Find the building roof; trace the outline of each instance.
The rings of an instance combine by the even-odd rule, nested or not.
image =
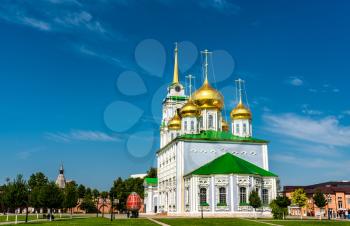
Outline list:
[[[240,142],[259,143],[268,143],[268,141],[254,138],[252,137],[241,137],[233,135],[231,132],[225,131],[218,131],[208,130],[206,131],[202,131],[198,134],[186,134],[182,135],[177,139],[194,140],[198,140],[217,141],[233,141]]]
[[[284,186],[283,192],[285,193],[289,193],[299,188],[303,188],[305,192],[307,195],[311,195],[315,193],[318,190],[326,194],[333,194],[337,192],[343,192],[347,194],[350,194],[350,181],[329,181],[331,182],[326,182],[317,184],[302,186]]]
[[[269,177],[278,177],[274,173],[270,172],[259,167],[230,153],[226,153],[208,163],[195,170],[187,175],[200,175],[223,174],[238,174],[253,175],[257,175]]]
[[[146,177],[144,181],[146,183],[144,184],[153,185],[157,185],[158,183],[158,178],[152,178]]]

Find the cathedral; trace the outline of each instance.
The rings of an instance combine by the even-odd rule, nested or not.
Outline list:
[[[253,190],[257,191],[262,201],[263,207],[259,209],[262,215],[270,216],[271,211],[268,205],[277,195],[277,188],[278,176],[269,171],[268,150],[268,142],[253,137],[252,114],[247,104],[243,99],[243,88],[244,81],[239,79],[235,82],[238,96],[237,104],[230,113],[230,125],[224,118],[224,99],[221,93],[213,87],[208,79],[208,58],[211,54],[206,50],[202,52],[204,56],[203,69],[204,82],[200,88],[192,93],[190,79],[189,92],[186,96],[185,87],[179,82],[178,57],[178,46],[175,50],[173,80],[168,89],[162,104],[162,119],[160,129],[160,149],[156,152],[158,178],[145,178],[145,205],[146,213],[162,213],[170,215],[193,216],[201,214],[217,216],[223,215],[234,216],[251,216],[254,210],[249,204],[249,195]]]

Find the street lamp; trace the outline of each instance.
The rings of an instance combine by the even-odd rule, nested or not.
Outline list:
[[[201,202],[202,198],[202,195],[204,195],[199,192],[198,194],[199,198],[199,201],[201,209],[201,219],[205,218],[203,216],[203,203]]]

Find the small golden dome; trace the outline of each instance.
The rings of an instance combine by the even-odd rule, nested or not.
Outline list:
[[[227,122],[223,119],[222,120],[222,131],[229,131],[229,127]]]
[[[198,117],[200,115],[200,111],[198,107],[193,103],[192,98],[191,97],[188,102],[180,109],[180,114],[182,118],[185,117]]]
[[[181,119],[179,115],[178,114],[177,109],[174,116],[169,122],[168,125],[168,129],[171,130],[181,130]]]
[[[241,119],[252,119],[252,114],[250,110],[240,101],[236,107],[231,111],[230,115],[232,120]]]
[[[201,109],[217,109],[221,110],[223,108],[224,102],[223,97],[220,92],[215,89],[209,84],[207,78],[204,83],[201,88],[200,88],[194,93],[192,98],[194,103]]]

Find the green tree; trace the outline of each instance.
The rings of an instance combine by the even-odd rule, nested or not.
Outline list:
[[[291,196],[292,200],[292,204],[293,204],[299,207],[300,209],[300,217],[302,220],[302,209],[305,205],[306,207],[307,201],[308,199],[304,190],[305,189],[300,188],[298,189],[297,189],[293,192],[292,192]]]
[[[86,211],[86,213],[92,213],[96,211],[97,211],[96,207],[94,203],[91,195],[89,194],[87,194],[84,198],[81,204],[80,203],[80,207],[81,209]]]
[[[100,194],[103,204],[102,205],[102,217],[104,217],[104,210],[106,206],[106,204],[108,197],[108,192],[104,191]]]
[[[87,187],[89,188],[86,188],[85,193],[85,197],[87,195],[92,196],[92,192],[91,188]]]
[[[327,204],[327,201],[323,193],[319,190],[317,190],[313,196],[313,199],[316,206],[319,207],[320,211],[320,220],[322,220],[322,215],[321,213],[323,209]]]
[[[273,217],[276,219],[284,219],[284,217],[287,213],[288,215],[288,211],[287,207],[290,206],[291,202],[291,201],[288,197],[284,196],[278,196],[277,198],[270,203],[270,207],[272,210]]]
[[[43,207],[39,199],[39,197],[41,190],[42,187],[47,185],[48,183],[49,182],[47,177],[41,172],[37,172],[37,173],[31,175],[28,181],[29,188],[31,189],[29,198],[29,202],[30,206],[34,208],[38,213],[39,209]]]
[[[84,198],[86,191],[86,189],[84,185],[80,184],[78,187],[78,190],[79,198],[82,198],[80,199]]]
[[[92,195],[94,199],[98,198],[100,194],[100,193],[97,189],[93,189],[92,191]]]
[[[73,210],[74,207],[76,207],[78,202],[79,196],[77,188],[77,185],[73,182],[69,183],[67,183],[65,187],[63,193],[64,191],[64,208],[70,209],[71,218],[72,218]]]
[[[256,219],[256,209],[261,207],[262,205],[261,199],[260,198],[258,192],[254,191],[252,191],[249,196],[249,205],[253,207],[254,209],[254,213]]]
[[[15,178],[13,182],[9,182],[6,186],[4,192],[3,200],[6,205],[12,210],[19,209],[17,208],[22,209],[26,208],[26,212],[28,213],[29,197],[29,191],[28,186],[26,181],[24,180],[22,175],[17,175],[16,180]],[[26,223],[27,221],[27,214],[26,216]]]
[[[47,186],[42,186],[40,190],[39,199],[41,203],[41,204],[44,208],[48,208],[50,211],[50,220],[51,222],[52,218],[53,209],[57,209],[62,208],[64,199],[64,196],[62,190],[53,182],[51,182],[46,185]]]
[[[152,178],[156,178],[157,176],[157,168],[151,167],[147,172],[147,176],[146,177]]]

